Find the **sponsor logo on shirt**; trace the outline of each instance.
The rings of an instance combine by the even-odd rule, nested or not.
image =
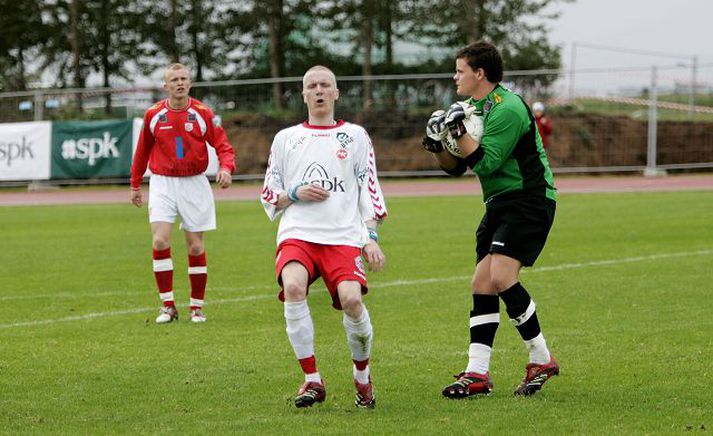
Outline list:
[[[291,152],[297,148],[297,147],[301,146],[306,142],[307,138],[306,136],[302,136],[298,137],[290,137],[287,143],[287,146]]]
[[[319,186],[328,191],[333,192],[345,192],[344,180],[340,180],[335,177],[330,176],[324,167],[316,162],[314,162],[309,165],[302,178],[304,182],[317,186]]]
[[[339,142],[342,148],[346,148],[346,147],[354,142],[353,138],[348,135],[347,133],[343,132],[339,132],[336,134],[336,138]]]

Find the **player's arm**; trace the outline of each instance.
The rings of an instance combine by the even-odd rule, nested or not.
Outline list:
[[[422,145],[426,151],[431,152],[438,162],[439,166],[447,173],[456,177],[462,175],[466,169],[465,165],[462,160],[445,151],[443,141],[448,133],[447,127],[445,123],[446,112],[442,110],[437,110],[432,113],[427,124],[426,133],[422,141]]]
[[[379,182],[374,149],[370,137],[366,131],[362,131],[358,142],[359,150],[355,175],[359,193],[359,211],[368,231],[368,238],[362,249],[362,253],[370,271],[379,271],[383,268],[386,258],[379,245],[378,227],[388,215],[384,198]]]
[[[384,267],[386,260],[385,256],[380,247],[379,242],[379,237],[377,227],[380,223],[376,220],[368,220],[365,222],[369,235],[369,239],[362,249],[363,255],[368,265],[368,269],[371,271],[378,272]]]
[[[233,146],[229,143],[226,132],[222,126],[221,118],[208,109],[205,114],[208,115],[207,137],[208,143],[215,148],[219,163],[219,170],[216,175],[216,183],[222,188],[227,188],[232,181],[232,174],[235,169],[235,152]]]
[[[465,157],[466,165],[480,176],[486,176],[500,168],[509,157],[524,132],[525,126],[522,119],[512,108],[496,106],[490,113],[488,122],[479,147],[473,152]]]
[[[150,127],[150,113],[148,110],[144,116],[143,126],[139,138],[136,151],[133,157],[130,178],[130,202],[137,207],[141,207],[143,203],[142,193],[140,189],[143,178],[147,168],[151,151],[155,143],[155,139]]]

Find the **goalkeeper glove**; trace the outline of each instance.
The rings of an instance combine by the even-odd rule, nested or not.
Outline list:
[[[426,151],[433,153],[441,153],[444,149],[442,142],[439,140],[435,140],[429,136],[425,135],[422,140],[422,145]]]
[[[451,135],[456,140],[468,132],[463,122],[466,118],[466,113],[465,106],[468,104],[461,102],[456,102],[451,105],[445,117],[445,123]]]
[[[435,110],[431,115],[428,121],[426,129],[426,135],[430,138],[437,141],[442,141],[446,137],[448,130],[445,124],[446,111],[441,110]]]

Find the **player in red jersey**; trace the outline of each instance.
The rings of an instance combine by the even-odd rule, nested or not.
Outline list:
[[[140,185],[148,164],[151,174],[149,186],[149,218],[153,239],[153,270],[163,306],[155,323],[163,324],[179,319],[173,292],[173,266],[170,250],[170,236],[176,217],[180,216],[188,250],[188,271],[191,289],[190,304],[190,317],[192,322],[205,322],[206,318],[202,311],[207,279],[207,268],[203,232],[216,229],[214,200],[210,184],[204,173],[208,165],[208,145],[214,146],[221,166],[216,177],[216,183],[223,189],[230,185],[235,167],[234,151],[221,124],[220,118],[201,102],[190,97],[191,81],[190,72],[186,66],[176,63],[166,68],[164,88],[168,94],[168,98],[155,104],[146,111],[142,130],[134,157],[131,172],[131,203],[138,207],[142,207],[143,199]]]

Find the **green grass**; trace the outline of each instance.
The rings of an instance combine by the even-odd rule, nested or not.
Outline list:
[[[639,120],[647,120],[649,115],[649,109],[647,105],[626,104],[609,102],[598,99],[581,98],[577,99],[574,106],[568,106],[554,107],[550,110],[554,114],[565,114],[569,113],[588,114],[596,114],[617,117],[624,117]],[[659,107],[657,110],[657,116],[659,121],[680,121],[713,122],[713,114],[700,112],[689,115],[688,110],[679,110],[667,109]],[[681,101],[673,96],[660,96],[658,102],[688,103],[688,100]],[[702,106],[709,105],[711,99],[704,99],[696,102],[698,106]]]
[[[521,276],[539,306],[538,315],[550,347],[562,365],[562,373],[533,398],[514,398],[511,392],[522,376],[527,357],[523,344],[503,314],[491,366],[496,392],[490,397],[459,401],[444,401],[439,390],[467,363],[469,280],[474,264],[474,231],[483,209],[479,199],[463,197],[399,198],[389,200],[390,216],[381,232],[388,265],[384,272],[370,275],[371,292],[366,298],[375,329],[373,372],[379,402],[375,411],[354,409],[350,358],[339,313],[331,309],[322,284],[314,288],[309,302],[315,323],[317,359],[328,388],[327,402],[309,410],[296,410],[289,402],[302,378],[285,334],[282,307],[275,296],[273,256],[275,224],[269,222],[256,201],[218,203],[219,230],[206,235],[209,264],[208,323],[194,326],[183,317],[178,323],[157,327],[153,322],[158,307],[151,269],[149,228],[143,211],[124,205],[0,208],[0,263],[2,318],[0,322],[0,433],[105,434],[187,433],[348,434],[438,433],[499,434],[667,434],[713,428],[710,381],[713,376],[713,299],[709,293],[713,272],[713,191],[678,193],[562,195],[550,240],[536,267]],[[174,233],[175,290],[180,303],[188,300],[185,251],[180,232]]]

